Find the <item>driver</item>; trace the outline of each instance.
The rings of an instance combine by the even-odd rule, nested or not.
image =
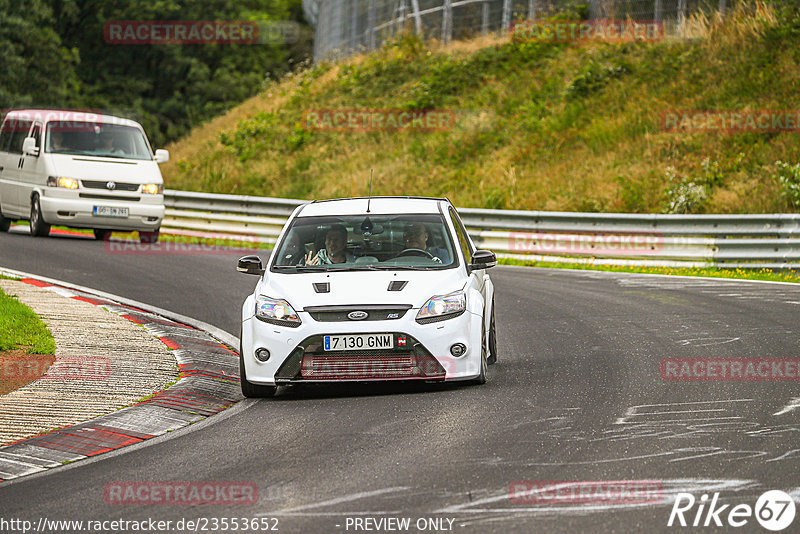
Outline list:
[[[449,254],[445,249],[434,247],[428,247],[429,232],[424,224],[420,222],[415,222],[406,227],[403,237],[405,249],[413,249],[422,250],[429,253],[434,259],[446,264],[450,262]]]
[[[348,234],[347,230],[343,225],[337,224],[327,230],[325,240],[325,248],[319,250],[317,254],[313,256],[313,251],[309,252],[305,259],[306,265],[318,265],[338,263],[354,262],[354,255],[346,250],[347,238]]]

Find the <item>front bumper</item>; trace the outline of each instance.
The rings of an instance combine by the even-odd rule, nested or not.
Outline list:
[[[158,231],[164,217],[165,209],[162,195],[147,196],[135,194],[130,196],[142,196],[139,201],[135,201],[103,199],[77,198],[77,194],[73,193],[68,198],[63,191],[44,190],[40,200],[40,204],[43,218],[48,224],[61,225],[82,228],[91,228],[127,231]],[[123,208],[128,208],[128,218],[96,216],[92,214],[95,205]]]
[[[242,331],[242,356],[248,381],[255,384],[270,385],[316,382],[408,380],[468,380],[478,376],[481,368],[481,316],[468,311],[457,317],[429,324],[418,324],[414,319],[418,310],[410,309],[401,317],[393,320],[325,322],[314,320],[308,312],[297,312],[303,324],[294,328],[267,323],[245,313]],[[322,347],[323,335],[364,334],[370,333],[392,333],[394,349],[325,352]],[[468,348],[461,357],[452,357],[450,347],[456,343],[463,343]],[[270,358],[263,363],[255,358],[255,350],[265,348],[270,351]],[[252,309],[253,298],[246,300],[244,310]],[[397,345],[400,337],[405,337],[405,345]]]

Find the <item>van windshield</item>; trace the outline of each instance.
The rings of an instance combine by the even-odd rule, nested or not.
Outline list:
[[[47,127],[46,146],[46,151],[51,153],[145,160],[153,160],[149,146],[142,131],[134,127],[112,124],[89,122],[50,122]]]

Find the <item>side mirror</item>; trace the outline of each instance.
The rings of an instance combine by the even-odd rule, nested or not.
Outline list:
[[[473,254],[471,262],[468,266],[468,271],[487,269],[497,265],[497,261],[495,253],[487,250],[476,250]]]
[[[252,255],[250,256],[244,256],[238,260],[237,271],[246,274],[263,275],[265,271],[261,259],[257,256]]]
[[[32,137],[28,137],[23,140],[22,150],[23,154],[28,155],[39,156],[39,149],[36,145],[36,139]]]
[[[169,161],[169,151],[164,149],[157,149],[155,152],[155,161],[160,164],[161,163],[165,163]]]

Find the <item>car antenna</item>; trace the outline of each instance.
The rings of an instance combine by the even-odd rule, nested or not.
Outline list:
[[[369,190],[368,197],[368,201],[367,208],[366,212],[369,213],[370,211],[371,191],[373,173],[373,169],[371,167],[370,172]]]

